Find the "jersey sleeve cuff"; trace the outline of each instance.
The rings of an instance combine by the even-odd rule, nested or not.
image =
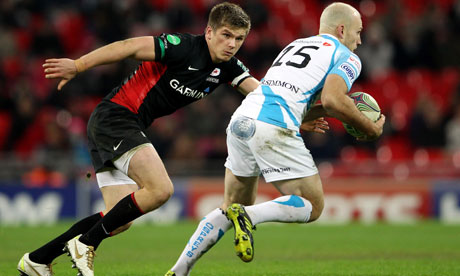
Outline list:
[[[251,75],[247,72],[243,72],[242,74],[233,79],[233,80],[231,84],[232,86],[237,87],[247,78],[251,77]]]
[[[163,36],[159,36],[161,37],[154,37],[155,51],[155,60],[157,61],[162,61],[165,55],[165,45],[163,41]]]

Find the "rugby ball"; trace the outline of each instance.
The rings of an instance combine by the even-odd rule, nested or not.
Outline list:
[[[381,112],[380,108],[376,100],[370,95],[364,92],[355,92],[349,95],[353,100],[356,106],[364,115],[370,119],[375,122],[380,118]],[[358,138],[364,136],[364,133],[356,129],[350,125],[346,123],[342,122],[343,125],[346,131],[351,135]]]

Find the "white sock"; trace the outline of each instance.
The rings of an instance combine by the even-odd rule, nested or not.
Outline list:
[[[312,211],[312,204],[307,200],[301,197],[294,195],[286,195],[273,200],[250,206],[246,206],[245,209],[254,225],[265,222],[308,222]]]
[[[227,218],[221,209],[217,208],[211,212],[202,219],[197,228],[184,249],[176,263],[171,270],[176,273],[177,276],[187,276],[199,258],[205,253],[223,236],[226,231],[232,227],[232,223]]]

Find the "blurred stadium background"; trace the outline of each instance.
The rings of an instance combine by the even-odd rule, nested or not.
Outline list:
[[[329,119],[332,129],[327,135],[302,134],[320,169],[326,195],[326,207],[320,222],[325,223],[371,222],[410,223],[432,218],[448,224],[460,224],[460,0],[402,1],[391,0],[381,1],[365,0],[361,1],[346,1],[361,10],[364,25],[363,44],[357,51],[363,62],[363,72],[351,91],[366,91],[376,98],[387,118],[385,132],[378,141],[371,143],[357,142],[345,132],[340,122]],[[44,79],[41,65],[47,57],[76,57],[105,44],[133,36],[158,35],[164,32],[180,32],[203,33],[209,9],[217,1],[207,0],[180,1],[176,0],[38,0],[2,0],[0,6],[0,225],[16,225],[53,224],[60,220],[82,217],[99,210],[102,203],[86,147],[86,123],[94,106],[128,75],[137,63],[129,60],[95,68],[76,77],[60,93],[56,91],[57,82]],[[145,222],[172,222],[186,218],[198,218],[222,202],[224,162],[226,156],[225,129],[232,113],[243,98],[230,87],[223,87],[209,97],[167,117],[156,120],[147,133],[164,161],[176,187],[176,194],[164,207],[139,220]],[[331,1],[295,0],[249,0],[237,2],[251,15],[253,27],[237,57],[247,65],[255,77],[261,78],[279,51],[294,38],[317,34],[320,11]],[[259,201],[277,196],[277,191],[261,181]]]

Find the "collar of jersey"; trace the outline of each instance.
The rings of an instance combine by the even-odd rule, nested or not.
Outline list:
[[[336,36],[330,34],[322,33],[323,34],[319,34],[319,36],[327,37],[329,38],[340,42],[337,37],[334,37]]]

